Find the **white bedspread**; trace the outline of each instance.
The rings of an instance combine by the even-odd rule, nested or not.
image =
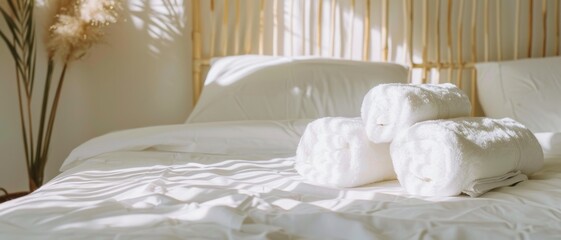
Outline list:
[[[397,181],[383,182],[350,189],[342,189],[316,186],[306,182],[294,169],[294,158],[280,158],[295,150],[300,131],[306,123],[290,122],[226,123],[233,130],[227,131],[217,124],[163,127],[163,131],[152,128],[125,131],[94,139],[76,149],[72,156],[82,156],[72,160],[77,164],[30,195],[0,205],[0,239],[256,239],[467,239],[541,239],[558,238],[561,234],[561,158],[547,159],[544,167],[529,180],[512,187],[505,187],[487,193],[476,199],[466,197],[418,197],[406,194]],[[201,153],[213,146],[224,151]],[[275,138],[284,140],[287,144],[275,143]],[[242,142],[240,135],[251,140]],[[268,154],[265,149],[277,153]]]
[[[423,198],[407,195],[395,180],[352,189],[334,189],[306,184],[293,168],[293,158],[241,160],[225,160],[217,156],[164,152],[117,152],[100,156],[62,174],[29,196],[0,205],[0,239],[189,239],[197,237],[216,239],[250,239],[298,237],[316,239],[370,239],[374,238],[415,239],[435,238],[440,239],[459,239],[483,237],[487,239],[545,239],[558,237],[561,231],[561,159],[546,161],[546,166],[530,180],[513,187],[508,187],[487,193],[480,198],[474,199],[467,197]]]

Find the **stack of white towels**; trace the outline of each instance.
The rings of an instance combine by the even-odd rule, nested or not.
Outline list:
[[[362,102],[361,118],[343,118],[335,117],[318,119],[307,126],[298,146],[295,167],[297,171],[309,181],[317,184],[336,187],[353,187],[386,180],[398,179],[403,188],[410,194],[426,196],[455,196],[463,193],[475,197],[495,188],[509,186],[522,181],[542,167],[544,159],[542,149],[532,132],[521,124],[511,119],[470,118],[471,105],[467,96],[453,84],[384,84],[371,89]]]

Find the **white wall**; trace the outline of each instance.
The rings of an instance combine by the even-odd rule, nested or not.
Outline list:
[[[60,103],[51,145],[51,152],[46,169],[46,181],[56,175],[63,160],[73,148],[90,138],[115,130],[163,124],[176,124],[184,121],[192,108],[190,14],[187,0],[128,0],[120,17],[121,21],[108,29],[105,43],[95,46],[85,58],[72,64],[67,76]],[[0,50],[0,185],[11,192],[27,190],[27,178],[17,103],[16,85],[11,57],[2,44]],[[38,7],[37,15],[37,29],[46,29],[47,18],[44,7]],[[44,76],[45,60],[44,56],[39,56],[38,82]],[[36,101],[40,99],[40,95],[35,95]],[[40,49],[44,46],[40,41]]]

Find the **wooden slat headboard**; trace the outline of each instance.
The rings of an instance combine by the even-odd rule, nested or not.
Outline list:
[[[463,89],[470,95],[477,111],[475,63],[487,61],[501,61],[514,59],[560,55],[560,0],[405,0],[399,1],[377,0],[192,0],[193,48],[193,79],[194,101],[198,100],[203,84],[204,69],[208,67],[211,58],[222,56],[248,54],[285,55],[289,56],[310,55],[368,61],[389,61],[404,64],[410,67],[410,81],[422,83],[451,82]]]

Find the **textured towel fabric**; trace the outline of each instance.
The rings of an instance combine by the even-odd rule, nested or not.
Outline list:
[[[418,123],[397,135],[391,145],[390,152],[398,179],[407,192],[418,195],[429,196],[454,196],[466,191],[478,180],[502,176],[510,172],[519,170],[523,174],[529,176],[543,166],[543,153],[537,140],[531,132],[521,124],[511,119],[467,118],[456,118],[458,119],[426,121]],[[506,181],[503,186],[512,185]],[[501,177],[496,179],[501,182]]]
[[[306,129],[298,145],[296,158],[295,167],[299,174],[303,176],[308,180],[316,184],[335,187],[353,187],[384,180],[396,179],[389,153],[389,144],[377,144],[370,142],[366,136],[363,123],[360,118],[321,118],[309,124]]]
[[[375,143],[391,142],[397,133],[405,129],[418,122],[429,120],[444,119],[469,116],[471,109],[471,105],[467,96],[453,84],[440,84],[436,85],[426,84],[414,85],[416,84],[382,84],[370,90],[363,100],[361,111],[361,115],[364,121],[368,138]]]

